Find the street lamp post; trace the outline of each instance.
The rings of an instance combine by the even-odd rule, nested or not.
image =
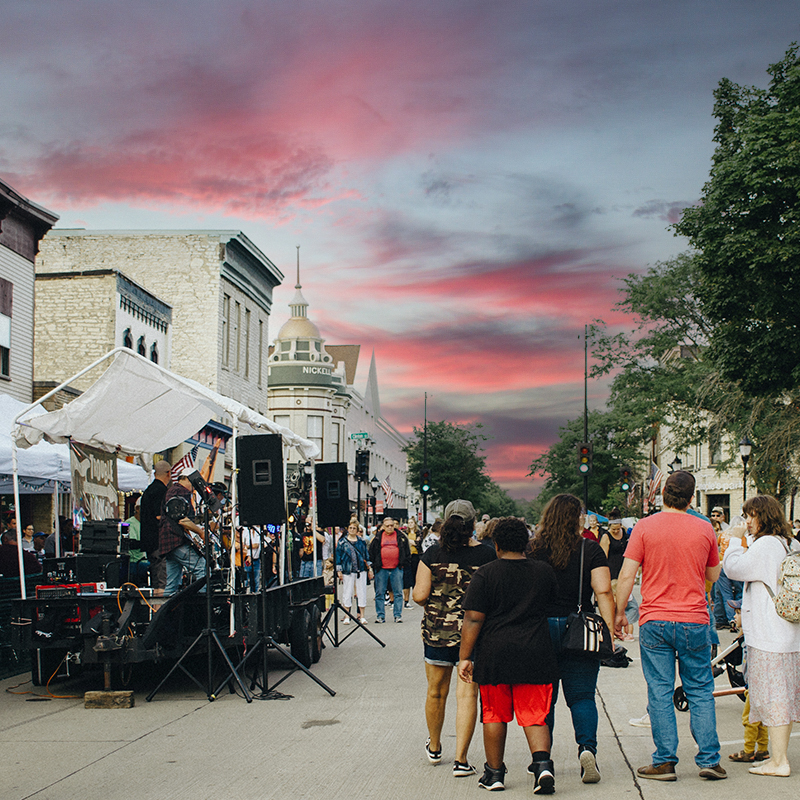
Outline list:
[[[676,455],[673,461],[668,465],[670,470],[670,474],[682,469],[682,460]]]
[[[743,465],[743,504],[747,498],[747,468],[752,449],[752,443],[745,433],[745,435],[739,443],[739,450]]]
[[[377,511],[376,494],[379,487],[380,483],[374,474],[370,481],[370,485],[372,489],[373,494],[371,499],[373,510],[373,524],[377,529]]]

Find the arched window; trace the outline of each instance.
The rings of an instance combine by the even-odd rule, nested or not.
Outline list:
[[[150,349],[150,360],[154,363],[158,364],[158,351],[157,344],[154,342]]]
[[[147,353],[144,335],[138,339],[137,350],[141,356],[146,357]]]
[[[133,349],[133,342],[130,327],[124,331],[123,338],[123,346],[130,349]]]

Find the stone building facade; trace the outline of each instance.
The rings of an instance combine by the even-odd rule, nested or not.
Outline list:
[[[99,270],[113,270],[171,309],[171,335],[162,365],[263,413],[267,412],[266,363],[268,344],[268,321],[274,288],[284,279],[282,273],[242,232],[230,230],[165,231],[96,231],[80,229],[55,229],[42,242],[36,277],[55,273],[79,275]],[[64,380],[91,361],[78,352],[68,361],[55,364],[51,356],[43,356],[54,373],[46,375],[36,372],[37,380]],[[114,321],[115,344],[122,346],[125,328]],[[105,292],[100,281],[92,285]],[[135,350],[139,339],[133,336]]]

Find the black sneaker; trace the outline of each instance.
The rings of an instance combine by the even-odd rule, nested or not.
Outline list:
[[[581,781],[586,784],[599,782],[601,778],[598,768],[595,754],[588,750],[582,750],[579,755],[579,759],[581,767]]]
[[[546,761],[532,761],[528,768],[528,773],[533,775],[535,779],[534,789],[534,793],[543,794],[551,794],[555,792],[554,765],[552,760]]]
[[[504,790],[504,778],[506,771],[505,763],[498,769],[492,769],[485,762],[483,775],[478,782],[479,786],[490,791]]]
[[[430,738],[427,738],[425,745],[425,751],[427,756],[430,763],[434,765],[438,765],[442,759],[442,750],[440,749],[436,751],[430,749]]]
[[[467,762],[454,761],[453,768],[453,777],[464,777],[476,774],[476,770],[475,767]]]
[[[411,608],[411,604],[409,601],[405,601],[404,603],[404,607],[405,609],[409,609]]]

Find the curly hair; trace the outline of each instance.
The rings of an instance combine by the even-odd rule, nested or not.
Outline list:
[[[524,522],[514,517],[506,517],[495,520],[496,524],[493,526],[492,537],[497,547],[502,550],[508,552],[522,553],[526,550],[529,540],[529,536],[527,527]]]
[[[566,568],[572,554],[580,544],[581,538],[580,523],[582,512],[582,503],[576,496],[569,494],[560,494],[550,500],[544,510],[535,536],[531,544],[530,551],[534,556],[542,555],[556,569],[560,570]]]
[[[791,527],[784,515],[782,507],[774,497],[767,495],[758,495],[748,499],[743,505],[742,510],[744,514],[757,520],[757,531],[754,538],[760,538],[766,535],[776,535],[784,537],[790,543],[793,539]]]
[[[440,535],[440,542],[442,550],[446,552],[453,552],[459,548],[467,545],[475,528],[475,518],[466,519],[454,514],[444,522],[441,528]]]

